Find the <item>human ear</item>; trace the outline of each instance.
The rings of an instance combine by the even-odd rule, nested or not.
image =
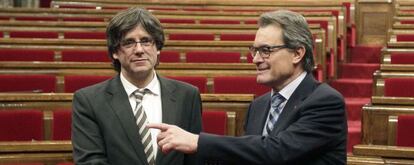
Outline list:
[[[304,57],[306,50],[302,45],[301,47],[300,47],[295,50],[294,51],[293,63],[298,64],[296,63],[300,63],[300,62]]]

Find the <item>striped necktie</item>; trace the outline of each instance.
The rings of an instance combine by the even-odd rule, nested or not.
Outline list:
[[[142,103],[143,96],[147,93],[150,92],[148,89],[138,89],[132,94],[134,95],[136,100],[135,115],[136,123],[139,129],[139,133],[141,137],[141,141],[144,147],[144,151],[147,157],[147,161],[150,165],[154,165],[155,163],[155,155],[154,150],[152,144],[152,140],[151,133],[147,127],[144,125],[149,122],[148,121],[147,116],[143,108]]]
[[[279,116],[280,112],[281,109],[280,104],[285,101],[285,98],[281,95],[279,93],[275,93],[272,97],[271,102],[271,108],[269,112],[268,121],[266,125],[266,127],[263,133],[264,136],[267,136],[273,129]]]

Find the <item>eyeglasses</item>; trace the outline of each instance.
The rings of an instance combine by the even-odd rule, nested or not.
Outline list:
[[[121,47],[125,49],[130,49],[136,47],[138,43],[143,47],[143,48],[152,46],[154,44],[154,40],[145,38],[143,39],[139,40],[141,41],[136,41],[132,39],[125,40],[121,42]]]
[[[285,45],[277,45],[275,46],[264,46],[258,47],[250,46],[249,49],[250,53],[253,58],[255,57],[257,53],[263,58],[268,58],[271,54],[272,53],[276,51],[284,48],[289,48]],[[275,49],[277,48],[277,50],[273,50]]]

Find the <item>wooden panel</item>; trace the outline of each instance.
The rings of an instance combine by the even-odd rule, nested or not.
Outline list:
[[[386,41],[386,33],[391,24],[393,12],[393,8],[392,3],[388,0],[377,0],[373,1],[363,0],[357,0],[357,13],[356,17],[357,27],[358,44],[378,44],[385,45]]]
[[[44,119],[45,123],[45,136],[46,140],[50,140],[50,123],[52,119],[51,115],[53,110],[70,109],[72,105],[72,101],[73,93],[0,93],[0,110],[14,110],[31,108],[35,108],[41,110],[45,113]],[[255,95],[245,94],[201,94],[203,109],[218,109],[228,112],[233,112],[228,114],[230,118],[227,128],[234,128],[234,130],[229,130],[229,135],[234,135],[239,136],[243,134],[243,126],[246,112],[250,103],[253,99]]]
[[[364,105],[362,113],[362,144],[386,145],[388,144],[389,116],[396,116],[404,114],[414,114],[414,106],[392,105],[380,105]]]

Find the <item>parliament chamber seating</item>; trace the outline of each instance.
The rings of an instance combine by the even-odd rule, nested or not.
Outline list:
[[[250,34],[244,33],[213,33],[218,29],[209,31],[205,30],[198,30],[190,31],[184,28],[189,27],[196,29],[201,27],[214,29],[212,25],[232,30],[232,26],[238,29],[255,29],[256,19],[247,17],[242,19],[205,17],[199,16],[192,18],[187,17],[165,16],[169,11],[173,15],[179,15],[178,12],[186,13],[190,12],[199,15],[207,13],[236,13],[242,16],[246,13],[251,16],[264,11],[274,10],[274,7],[265,7],[255,8],[256,6],[249,9],[232,7],[200,8],[197,5],[189,7],[179,8],[173,5],[161,7],[149,4],[145,5],[147,9],[152,9],[155,15],[160,17],[161,22],[166,25],[167,41],[165,48],[161,51],[160,64],[158,68],[161,74],[171,78],[187,82],[198,87],[201,92],[215,95],[221,93],[244,93],[244,90],[252,88],[251,84],[256,80],[252,78],[255,74],[254,65],[250,65],[248,69],[241,65],[237,68],[230,64],[228,68],[221,66],[220,70],[226,70],[225,75],[221,76],[218,75],[212,76],[215,69],[199,67],[196,71],[189,63],[206,63],[202,65],[212,65],[214,68],[215,63],[222,63],[223,65],[231,63],[251,63],[253,58],[248,54],[247,48],[254,39],[254,33]],[[285,8],[295,8],[299,11],[305,8],[309,10],[304,12],[311,26],[316,25],[312,33],[319,31],[314,41],[322,40],[323,51],[317,50],[317,68],[320,69],[315,72],[320,81],[333,81],[336,77],[336,72],[335,63],[340,63],[346,61],[347,57],[346,50],[348,46],[355,46],[355,26],[352,19],[350,11],[352,3],[344,3],[339,6],[348,6],[348,8],[336,7],[328,7],[324,6],[325,10],[320,8],[310,9],[311,7],[303,5]],[[96,23],[97,27],[102,29],[96,30],[101,34],[90,32],[83,31],[84,27],[70,31],[58,31],[58,38],[62,39],[99,39],[92,45],[85,44],[92,41],[88,41],[74,40],[75,44],[69,42],[69,40],[60,40],[63,45],[57,46],[53,46],[43,43],[39,43],[37,50],[51,50],[53,53],[53,60],[46,60],[42,59],[29,61],[77,62],[76,64],[72,63],[62,63],[62,64],[76,68],[82,68],[89,64],[91,69],[106,69],[98,75],[110,77],[114,72],[109,72],[110,64],[106,52],[105,45],[102,41],[105,37],[102,32],[109,18],[105,15],[93,17],[85,17],[75,14],[71,17],[58,17],[32,18],[25,16],[26,22],[36,22],[35,19],[42,19],[58,26],[63,26],[62,24],[54,22],[61,22],[66,21],[66,25],[78,26],[78,22],[88,22],[92,24]],[[400,161],[400,157],[410,158],[405,155],[410,149],[402,151],[399,150],[395,151],[387,145],[385,148],[391,151],[391,158],[364,152],[372,149],[370,147],[364,146],[366,141],[363,141],[363,145],[357,146],[354,155],[348,156],[348,162],[358,162],[362,164],[369,162],[376,162],[377,164],[394,163]],[[227,122],[227,128],[231,125],[226,118],[233,115],[237,128],[234,134],[239,135],[240,132],[239,127],[243,120],[239,114],[240,110],[231,115],[227,112],[235,112],[221,109],[213,103],[203,102],[203,107],[205,104],[208,110],[203,113],[203,121],[208,118],[213,119],[221,119],[218,121],[210,120],[214,123],[219,123]],[[77,12],[91,10],[98,11],[94,13],[106,11],[110,16],[117,11],[124,8],[129,5],[106,5],[74,6],[70,4],[64,5],[58,5],[57,0],[54,7],[75,9],[71,12]],[[400,114],[409,114],[409,111],[398,111],[402,108],[406,108],[410,109],[410,105],[402,105],[394,110],[391,106],[395,101],[383,105],[377,98],[373,97],[372,105],[381,107],[388,110],[393,109],[385,119],[372,120],[373,128],[376,130],[375,123],[386,121],[387,124],[390,119],[396,120],[390,116],[400,116]],[[77,75],[68,70],[49,72],[58,77],[55,86],[59,90],[63,84],[66,88],[67,82],[62,83],[63,77],[72,76]],[[389,84],[394,83],[389,76],[382,78],[383,85],[382,90],[385,95],[380,97],[390,97],[395,94],[386,91],[396,92],[394,84],[389,90]],[[400,55],[394,53],[389,55],[391,59],[391,64],[410,64],[409,57]],[[22,71],[31,67],[19,65],[11,66],[12,63],[0,63],[4,68],[1,74],[6,73],[6,68],[11,69],[12,73],[20,73],[19,66]],[[24,48],[24,44],[29,45],[28,42],[21,44],[15,44],[6,38],[0,42],[9,45],[13,45],[12,49],[29,49],[31,46]],[[0,24],[9,24],[10,20],[18,20],[25,17],[19,16],[13,16],[0,21]],[[390,43],[390,49],[395,49],[395,45],[400,49],[407,48],[408,43]],[[409,39],[402,39],[397,32],[396,41],[399,42],[403,41],[408,42],[414,41],[407,35],[401,35]],[[269,91],[268,89],[259,89],[245,92],[257,95]],[[220,134],[227,134],[221,123],[220,127],[214,126],[217,130],[211,131]],[[65,112],[60,110],[53,110],[53,114],[46,112],[47,116],[53,116],[51,121],[46,119],[46,123],[56,120],[54,112]],[[0,31],[4,33],[0,36],[6,36],[10,34],[9,32],[4,30],[8,28],[15,28],[18,24],[1,29]],[[221,41],[249,41],[245,43],[232,45]],[[53,67],[46,66],[47,69],[33,68],[28,72],[45,70],[52,70]],[[53,128],[49,133],[45,133],[51,139],[59,139],[55,137]],[[243,74],[243,76],[234,76],[228,77],[233,73]],[[222,47],[215,49],[211,49],[215,45],[222,45]],[[238,109],[246,110],[247,103]],[[190,47],[187,45],[202,45],[197,48]],[[386,131],[379,136],[390,136]],[[78,87],[72,88],[72,92],[84,85],[79,85]],[[67,125],[67,119],[66,123],[56,124],[62,126]],[[91,34],[85,38],[81,38],[87,33]],[[275,3],[279,8],[283,8],[279,3]],[[398,157],[396,153],[403,154],[403,156]],[[313,11],[313,17],[310,10],[321,10],[319,11]],[[331,14],[331,17],[326,15],[326,11]],[[232,50],[228,47],[239,47]],[[250,79],[245,83],[243,83],[244,79]],[[83,62],[91,62],[94,64],[89,63],[79,64]],[[320,17],[316,16],[318,13],[324,17]],[[206,46],[212,46],[208,48],[200,48]],[[6,61],[20,61],[18,59]],[[0,51],[5,47],[0,46]],[[380,152],[385,149],[380,147]],[[167,27],[173,27],[169,31]],[[56,32],[54,29],[48,32]],[[97,56],[89,58],[85,56]],[[246,71],[250,72],[247,74],[243,73]],[[236,106],[233,102],[229,104]],[[411,163],[410,159],[405,161]],[[407,55],[403,51],[401,54]],[[377,88],[373,86],[375,92]],[[204,94],[204,99],[208,96]],[[404,104],[410,100],[405,100]],[[211,126],[213,124],[203,124]],[[378,132],[383,129],[377,129]],[[383,123],[380,128],[384,127]],[[35,46],[37,42],[33,42]],[[213,44],[205,44],[208,42]],[[232,72],[230,68],[234,68]],[[80,74],[84,76],[88,74]],[[206,131],[210,128],[205,128]],[[79,49],[72,49],[76,47]]]
[[[69,109],[63,109],[61,110],[54,110],[53,113],[53,120],[51,126],[52,127],[51,129],[52,135],[51,140],[70,140],[71,138],[72,111]]]
[[[208,111],[203,111],[202,116],[202,120],[203,132],[204,132],[221,135],[226,135],[227,133],[227,112],[223,111],[207,110]]]
[[[21,110],[16,111],[12,110],[4,110],[0,111],[0,141],[36,141],[43,140],[43,114],[41,111],[33,109],[27,109]]]
[[[4,75],[0,75],[0,92],[21,92],[21,93],[25,92],[42,93],[55,92],[56,90],[56,77],[52,75],[46,75],[36,74],[28,75],[2,74]]]
[[[399,115],[398,118],[397,124],[396,143],[397,146],[414,147],[414,143],[413,138],[414,140],[414,133],[413,135],[414,129],[414,115]]]

